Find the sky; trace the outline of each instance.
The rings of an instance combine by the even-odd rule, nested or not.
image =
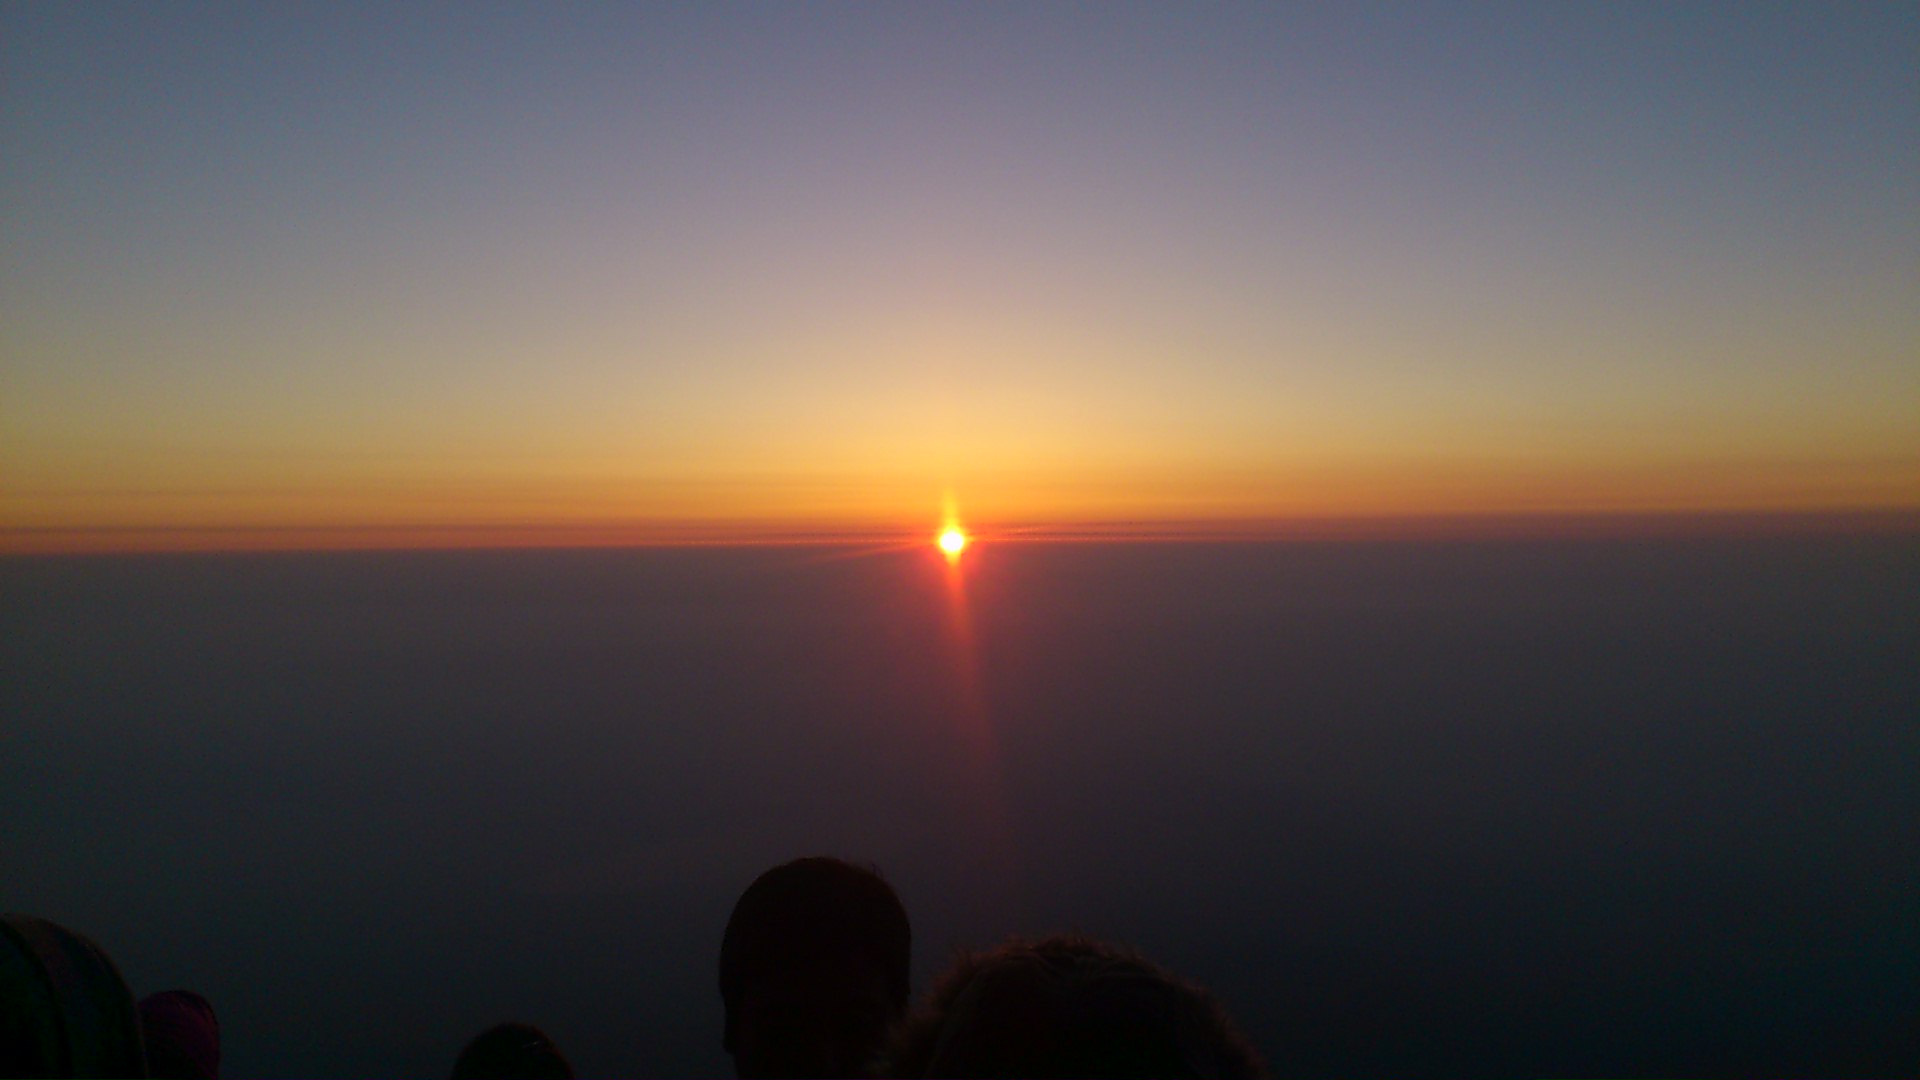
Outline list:
[[[1044,530],[1475,516],[1920,510],[1920,9],[1908,4],[1546,5],[6,5],[0,31],[0,549],[815,537],[933,529],[948,504],[981,528]]]

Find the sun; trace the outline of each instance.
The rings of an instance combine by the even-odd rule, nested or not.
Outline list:
[[[956,526],[949,526],[938,535],[937,543],[941,550],[950,558],[957,557],[965,548],[969,542],[968,536]]]

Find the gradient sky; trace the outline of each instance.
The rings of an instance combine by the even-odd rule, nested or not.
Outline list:
[[[634,536],[932,527],[950,491],[969,520],[1006,526],[1467,514],[1916,509],[1920,490],[1920,8],[1911,4],[1148,6],[1094,5],[8,5],[0,10],[0,518],[9,545],[212,530],[571,529]]]

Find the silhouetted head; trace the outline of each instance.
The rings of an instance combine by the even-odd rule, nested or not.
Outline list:
[[[783,864],[760,875],[737,901],[726,927],[720,955],[720,987],[726,1014],[724,1042],[740,1077],[864,1076],[893,1022],[904,1012],[909,987],[910,930],[906,912],[892,888],[874,872],[833,858],[811,857]]]
[[[987,953],[962,954],[895,1035],[887,1058],[887,1075],[899,1077],[1046,1077],[1201,1078],[1231,1080],[1264,1076],[1264,1064],[1210,993],[1126,949],[1078,936],[1059,936],[1036,941],[1013,940]]]
[[[11,914],[0,917],[0,1076],[77,1077],[144,1076],[146,1068],[133,996],[110,957],[93,941],[44,919]]]
[[[572,1080],[574,1073],[570,1064],[552,1040],[538,1028],[523,1023],[501,1023],[489,1028],[469,1042],[459,1055],[451,1074],[452,1080]]]
[[[208,1001],[197,993],[184,989],[153,994],[139,1001],[138,1008],[146,1052],[149,1080],[218,1080],[220,1065],[220,1030],[216,1014]]]

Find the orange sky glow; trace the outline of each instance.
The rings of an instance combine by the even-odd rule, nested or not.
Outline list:
[[[1644,47],[1634,17],[1597,11],[1511,20],[1449,52],[1409,28],[1305,11],[948,13],[981,35],[956,34],[931,13],[823,18],[773,34],[755,22],[662,12],[480,13],[395,21],[347,11],[331,37],[263,12],[225,21],[153,11],[147,33],[23,8],[0,41],[0,221],[0,552],[256,548],[832,541],[926,534],[949,493],[982,536],[1292,535],[1410,523],[1831,515],[1886,521],[1920,509],[1920,233],[1911,66],[1891,43],[1878,64],[1793,32],[1759,65],[1727,52],[1721,16],[1700,12],[1670,48],[1680,67],[1607,63],[1584,39]],[[640,60],[626,44],[673,42],[698,43]],[[1056,53],[1011,48],[1051,26]]]

